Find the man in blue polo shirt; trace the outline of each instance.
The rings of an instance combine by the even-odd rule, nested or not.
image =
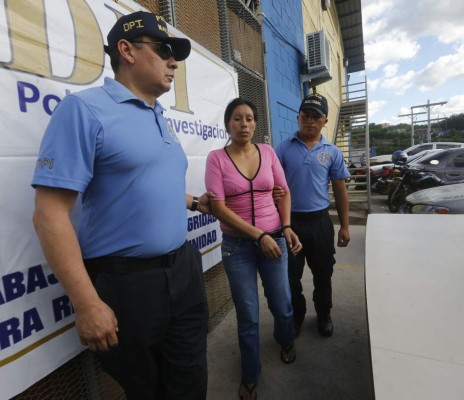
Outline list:
[[[177,64],[188,57],[191,47],[187,39],[168,37],[166,24],[161,16],[146,12],[137,12],[119,18],[107,36],[108,44],[105,48],[110,57],[115,79],[106,78],[103,86],[66,96],[56,108],[44,135],[32,184],[36,189],[36,204],[33,221],[47,261],[69,295],[75,311],[77,331],[81,341],[100,358],[102,365],[124,388],[128,399],[183,399],[202,400],[206,398],[207,375],[206,358],[207,308],[200,252],[187,242],[187,208],[208,213],[208,193],[199,198],[186,194],[185,176],[187,167],[187,159],[176,136],[168,127],[158,97],[170,90]],[[79,194],[82,193],[82,213],[77,237],[71,224],[70,215]]]
[[[280,143],[276,148],[276,152],[283,167],[292,197],[291,226],[303,245],[303,249],[297,256],[289,255],[288,269],[294,313],[295,334],[299,334],[306,312],[306,303],[301,282],[305,259],[313,275],[314,290],[313,300],[318,320],[318,332],[326,338],[333,335],[333,324],[330,313],[332,306],[332,290],[331,279],[335,262],[334,229],[328,211],[330,205],[329,192],[329,184],[331,180],[340,224],[337,245],[341,247],[347,246],[350,240],[349,229],[349,202],[344,179],[349,176],[341,151],[327,140],[320,132],[327,122],[328,106],[326,98],[314,92],[302,100],[297,118],[299,130],[294,136]]]

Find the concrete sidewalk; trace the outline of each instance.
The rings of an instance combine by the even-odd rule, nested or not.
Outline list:
[[[303,279],[308,309],[308,313],[300,335],[296,340],[297,359],[293,364],[287,365],[280,360],[280,348],[272,337],[273,320],[260,287],[260,327],[262,372],[258,385],[258,399],[265,400],[374,400],[366,315],[364,273],[365,226],[355,225],[350,227],[351,243],[346,249],[337,248],[335,269],[333,279],[333,306],[332,315],[335,328],[333,337],[327,339],[319,336],[316,329],[316,320],[312,300],[312,275],[306,267]],[[208,357],[209,369],[208,400],[238,400],[238,388],[241,377],[240,356],[237,337],[235,308],[233,309],[208,337]]]

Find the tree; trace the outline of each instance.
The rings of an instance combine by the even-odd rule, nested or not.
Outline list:
[[[383,124],[370,123],[369,127],[370,143],[371,147],[375,147],[378,155],[390,154],[399,149],[405,149],[411,145],[411,124],[402,124],[386,126]],[[443,141],[464,142],[464,113],[452,115],[445,120],[432,124],[432,142]],[[414,142],[418,143],[418,137],[426,137],[427,128],[426,124],[413,126],[417,135]]]

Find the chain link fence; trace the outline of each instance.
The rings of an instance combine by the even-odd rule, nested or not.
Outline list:
[[[238,75],[239,95],[253,102],[258,108],[259,118],[253,142],[262,143],[270,143],[270,137],[262,37],[262,27],[257,15],[259,1],[221,0],[139,0],[139,3],[151,11],[162,15],[172,25],[230,65],[234,67]],[[13,399],[21,400],[125,400],[124,392],[114,380],[101,370],[98,362],[90,351],[85,351],[50,374]],[[208,330],[212,331],[223,319],[233,307],[228,281],[222,263],[219,263],[204,273],[209,312]]]
[[[258,107],[259,119],[253,140],[258,143],[269,143],[271,138],[269,126],[269,122],[265,76],[264,65],[264,57],[262,33],[262,27],[261,23],[251,8],[247,7],[242,1],[234,0],[226,0],[227,23],[223,28],[222,32],[228,38],[230,38],[230,55],[231,63],[235,68],[238,74],[239,92],[241,97],[251,100]]]

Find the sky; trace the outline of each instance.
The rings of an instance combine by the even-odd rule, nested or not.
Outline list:
[[[351,74],[350,83],[362,81],[367,77],[369,122],[397,124],[402,123],[411,123],[411,107],[431,103],[448,102],[443,105],[436,105],[431,108],[431,119],[449,117],[450,115],[464,113],[464,1],[448,0],[418,0],[414,1],[394,0],[361,0],[362,8],[364,46],[366,69],[359,73]],[[427,120],[427,113],[414,117],[415,123]],[[427,108],[414,108],[414,114],[427,111]],[[397,117],[406,113],[408,117]]]

